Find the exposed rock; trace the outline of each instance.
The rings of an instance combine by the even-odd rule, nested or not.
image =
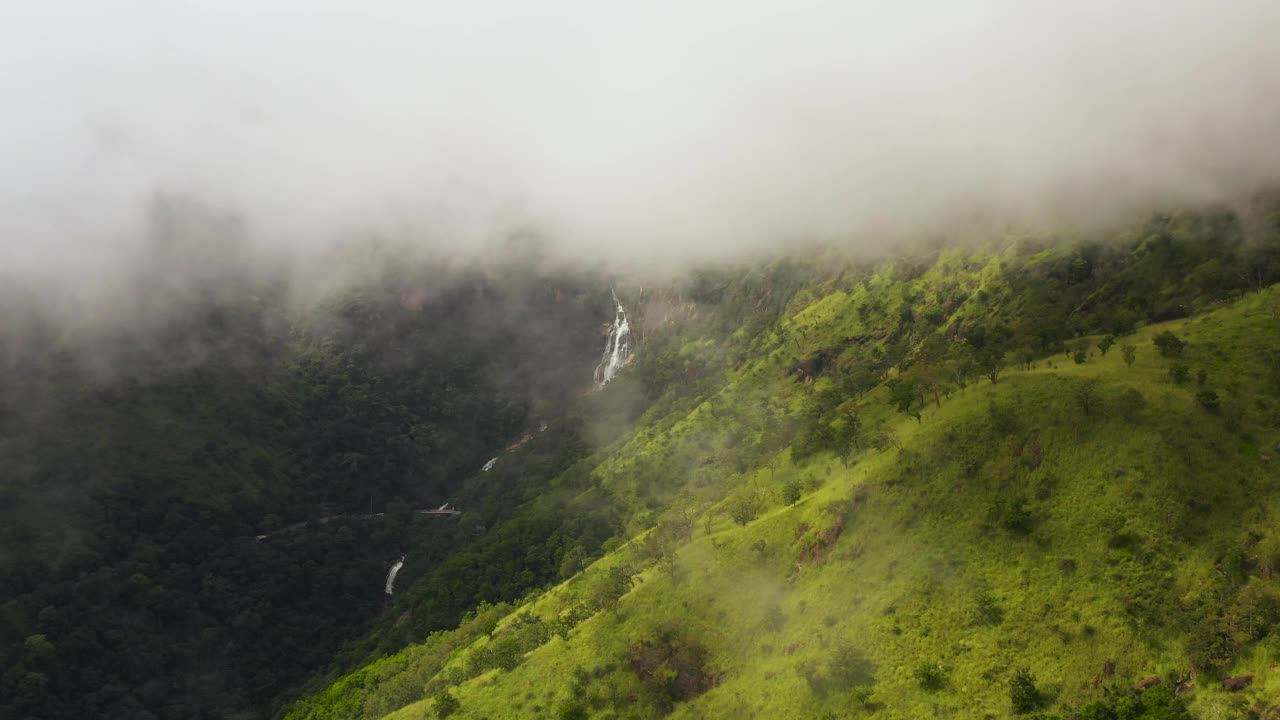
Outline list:
[[[1238,676],[1230,676],[1221,681],[1225,690],[1232,691],[1237,691],[1242,690],[1250,686],[1253,681],[1253,675],[1242,675]]]

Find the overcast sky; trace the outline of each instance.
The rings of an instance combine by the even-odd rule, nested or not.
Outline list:
[[[1104,210],[1131,203],[1210,200],[1277,176],[1280,171],[1280,2],[1097,1],[819,2],[804,0],[644,3],[502,0],[494,2],[282,0],[0,0],[0,263],[5,267],[97,267],[137,235],[142,208],[156,191],[184,193],[244,212],[260,241],[303,247],[360,228],[393,228],[463,248],[514,224],[556,235],[570,252],[607,259],[723,251],[817,233],[872,243],[881,231],[976,207],[1010,213],[1062,207]]]

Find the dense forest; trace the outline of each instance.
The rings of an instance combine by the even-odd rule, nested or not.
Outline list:
[[[6,298],[0,390],[1,525],[0,576],[3,717],[264,717],[298,681],[328,666],[384,610],[383,578],[394,557],[412,556],[402,584],[466,546],[502,507],[454,495],[484,463],[541,422],[552,428],[546,462],[563,464],[586,451],[572,420],[574,399],[588,386],[608,314],[608,287],[569,274],[515,267],[460,268],[387,262],[372,281],[346,285],[319,304],[297,309],[278,275],[256,276],[228,242],[215,257],[197,256],[189,237],[237,232],[232,220],[198,207],[175,203],[157,208],[149,264],[134,279],[145,290],[125,321],[71,334],[26,304],[30,298],[14,290]],[[478,596],[517,597],[528,584],[496,575]],[[412,511],[449,501],[468,510],[460,518],[419,516]],[[434,622],[451,623],[474,603],[470,597],[448,604]]]

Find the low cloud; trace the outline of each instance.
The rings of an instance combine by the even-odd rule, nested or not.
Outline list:
[[[464,253],[493,252],[493,239],[520,228],[550,239],[558,254],[590,262],[675,264],[779,247],[798,238],[834,238],[859,247],[959,217],[1094,219],[1135,207],[1232,198],[1280,175],[1280,45],[1274,42],[1280,6],[1273,2],[1052,3],[1005,0],[984,3],[712,2],[628,5],[582,1],[434,3],[110,1],[72,4],[21,2],[8,8],[0,32],[0,95],[6,99],[0,138],[0,268],[77,280],[99,276],[138,250],[156,193],[175,193],[242,214],[254,243],[282,254],[305,254],[350,238],[389,237]]]

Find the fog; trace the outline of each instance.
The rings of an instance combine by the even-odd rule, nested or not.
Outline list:
[[[876,2],[760,1],[655,3],[567,2],[378,2],[220,0],[157,3],[125,0],[63,3],[9,0],[0,11],[0,268],[80,279],[105,274],[137,244],[154,194],[175,193],[242,214],[258,246],[304,255],[343,237],[396,237],[458,252],[492,253],[492,240],[519,228],[549,238],[564,256],[618,265],[714,258],[816,237],[868,248],[895,234],[964,217],[1095,219],[1134,207],[1232,198],[1280,174],[1280,43],[1280,4],[1273,2]]]

